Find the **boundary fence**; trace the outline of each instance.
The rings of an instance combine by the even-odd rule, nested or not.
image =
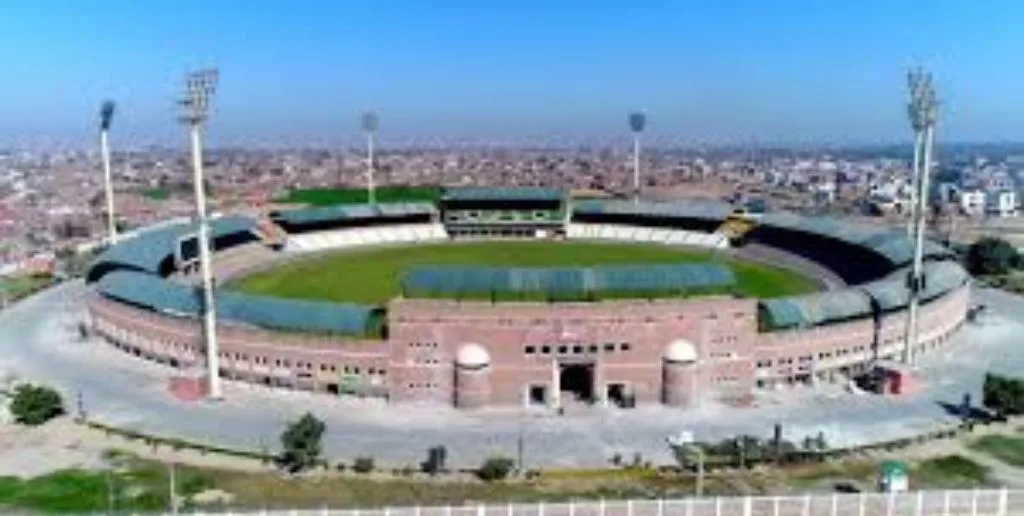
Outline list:
[[[1024,490],[992,489],[917,491],[897,493],[844,493],[789,496],[710,497],[685,499],[623,500],[593,500],[562,503],[510,504],[499,505],[490,504],[438,507],[403,507],[362,510],[355,509],[335,510],[328,508],[315,510],[231,511],[222,511],[215,514],[312,516],[317,515],[346,516],[910,516],[1007,516],[1024,514]]]

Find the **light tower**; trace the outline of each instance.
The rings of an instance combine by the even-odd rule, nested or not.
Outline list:
[[[216,89],[218,74],[217,69],[206,69],[190,73],[186,76],[184,98],[180,101],[183,111],[180,120],[189,127],[198,232],[198,241],[203,297],[203,327],[208,373],[208,394],[210,398],[218,399],[222,397],[219,373],[219,353],[216,331],[216,318],[212,274],[210,262],[209,233],[206,206],[206,198],[201,140],[202,127],[208,116],[210,102]]]
[[[108,233],[109,244],[116,243],[117,234],[110,155],[108,135],[115,109],[115,104],[112,100],[107,100],[102,103],[100,111],[100,141],[101,159],[104,172],[104,177],[106,204]]]
[[[923,117],[918,114],[915,98],[918,96],[924,80],[924,73],[920,68],[909,71],[907,75],[908,87],[911,99],[908,105],[908,114],[914,135],[912,166],[910,188],[909,209],[907,215],[907,236],[913,240],[916,230],[916,213],[918,206],[918,192],[920,177],[921,155],[923,151],[925,126]]]
[[[369,204],[376,204],[374,176],[375,163],[374,165],[374,143],[375,135],[379,127],[379,117],[375,112],[369,111],[362,113],[360,121],[361,129],[366,137],[367,143],[367,158],[366,173],[367,199]]]
[[[926,213],[928,206],[929,180],[931,175],[934,131],[937,115],[937,101],[930,74],[916,69],[909,74],[910,99],[908,108],[911,124],[914,129],[921,163],[918,171],[914,174],[916,180],[913,186],[915,203],[912,212],[912,236],[914,248],[912,267],[908,280],[909,298],[908,315],[902,357],[903,364],[911,365],[914,359],[914,351],[918,338],[918,311],[921,292],[925,285],[926,279],[923,273],[923,253]]]
[[[640,193],[640,138],[646,124],[646,115],[642,112],[635,112],[629,114],[628,120],[630,128],[633,134],[634,141],[633,158],[633,192],[634,202],[639,201]]]

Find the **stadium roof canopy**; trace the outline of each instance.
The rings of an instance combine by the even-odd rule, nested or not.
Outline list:
[[[94,260],[87,275],[87,280],[91,282],[98,279],[109,270],[121,268],[147,272],[153,274],[160,274],[162,265],[173,255],[178,241],[184,237],[195,234],[198,230],[197,224],[193,222],[176,224],[140,232],[134,236],[119,241],[107,249]],[[258,225],[255,218],[237,215],[230,215],[210,220],[210,232],[213,239],[252,230]]]
[[[289,224],[298,225],[350,220],[361,220],[383,218],[398,218],[415,215],[429,215],[437,212],[436,207],[430,203],[386,203],[384,204],[352,204],[279,211],[274,213],[272,217],[275,221]]]
[[[560,201],[566,198],[567,192],[563,189],[544,187],[450,187],[444,189],[441,199],[445,201]]]
[[[909,298],[908,279],[910,271],[910,267],[904,267],[879,280],[873,281],[860,286],[872,298],[877,302],[879,309],[886,311],[901,309],[909,305]],[[969,274],[955,261],[944,260],[942,261],[929,261],[924,264],[925,282],[921,297],[925,301],[929,301],[959,287],[969,280]]]
[[[869,316],[877,309],[883,312],[901,309],[909,305],[909,293],[906,282],[909,268],[904,267],[879,280],[837,291],[816,293],[807,295],[763,300],[761,306],[768,318],[769,326],[775,329],[812,326]],[[925,267],[926,284],[921,299],[926,302],[941,296],[963,285],[970,278],[965,270],[953,260],[927,261]]]
[[[587,268],[508,268],[465,266],[428,266],[416,267],[403,274],[402,285],[404,292],[411,297],[434,296],[485,295],[491,293],[546,293],[560,295],[570,294],[630,292],[666,292],[720,288],[736,285],[736,279],[731,269],[722,265],[689,263],[657,265],[628,265]]]
[[[735,210],[730,204],[719,201],[698,199],[672,202],[662,202],[588,199],[578,201],[574,204],[573,211],[583,214],[600,214],[646,216],[668,218],[690,218],[722,221]]]
[[[867,248],[878,254],[897,267],[909,264],[913,256],[913,243],[904,232],[855,224],[849,221],[828,217],[812,217],[789,212],[776,212],[762,215],[759,224],[763,226],[812,234]],[[592,200],[577,201],[572,209],[575,213],[595,215],[601,214],[643,216],[665,218],[685,218],[723,221],[735,208],[727,202],[711,200],[692,200],[669,202],[636,202],[620,200]],[[932,241],[925,241],[925,258],[947,258],[953,255],[952,251]]]
[[[845,289],[840,291],[823,292],[800,296],[762,300],[761,306],[768,318],[769,326],[776,329],[796,327],[805,327],[851,319],[871,314],[871,300],[865,292],[854,289]]]
[[[215,301],[218,317],[232,322],[282,330],[318,333],[331,333],[360,336],[369,332],[371,319],[379,310],[378,308],[353,304],[284,299],[222,291],[215,294]],[[198,317],[201,312],[201,293],[195,286],[171,281],[146,273],[124,270],[117,270],[104,275],[97,284],[97,290],[104,296],[138,306],[173,315],[188,317]]]

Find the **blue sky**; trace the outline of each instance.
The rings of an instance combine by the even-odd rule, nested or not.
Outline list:
[[[175,127],[173,101],[184,70],[217,64],[223,75],[210,134],[220,144],[334,144],[352,136],[360,109],[378,109],[384,135],[495,138],[595,137],[626,132],[625,112],[638,107],[649,111],[651,136],[682,142],[804,142],[865,143],[905,139],[904,103],[906,67],[919,63],[933,70],[943,103],[941,136],[949,140],[1024,140],[1024,1],[765,1],[437,0],[426,2],[375,0],[173,0],[4,0],[0,10],[0,144],[91,143],[99,101],[107,96],[118,100],[117,138],[134,143],[176,143],[182,133]]]

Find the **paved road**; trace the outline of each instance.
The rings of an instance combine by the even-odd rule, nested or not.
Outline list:
[[[965,391],[979,401],[981,382],[986,369],[1019,375],[1024,369],[1020,335],[1024,335],[1024,299],[994,291],[979,292],[976,297],[993,308],[981,323],[967,326],[948,348],[922,358],[920,376],[925,386],[921,394],[901,399],[845,394],[838,387],[804,388],[764,396],[758,408],[738,409],[710,405],[686,411],[650,406],[629,411],[603,410],[571,417],[501,412],[468,415],[447,407],[387,407],[377,402],[333,398],[323,395],[275,391],[228,382],[225,401],[188,404],[171,399],[165,392],[167,370],[125,355],[96,340],[79,340],[76,327],[83,317],[84,286],[77,282],[60,285],[14,305],[0,315],[0,368],[24,378],[50,383],[66,391],[72,406],[78,391],[91,418],[155,433],[242,447],[275,449],[283,424],[309,410],[326,421],[325,452],[337,460],[365,454],[396,465],[418,464],[432,445],[446,444],[452,465],[472,466],[496,452],[516,457],[518,437],[522,436],[526,466],[601,465],[617,452],[629,461],[637,451],[648,461],[671,462],[664,438],[687,428],[700,440],[711,440],[746,433],[768,437],[775,422],[782,422],[786,437],[795,441],[822,431],[833,445],[854,444],[915,434],[955,420],[937,402],[958,403]]]

